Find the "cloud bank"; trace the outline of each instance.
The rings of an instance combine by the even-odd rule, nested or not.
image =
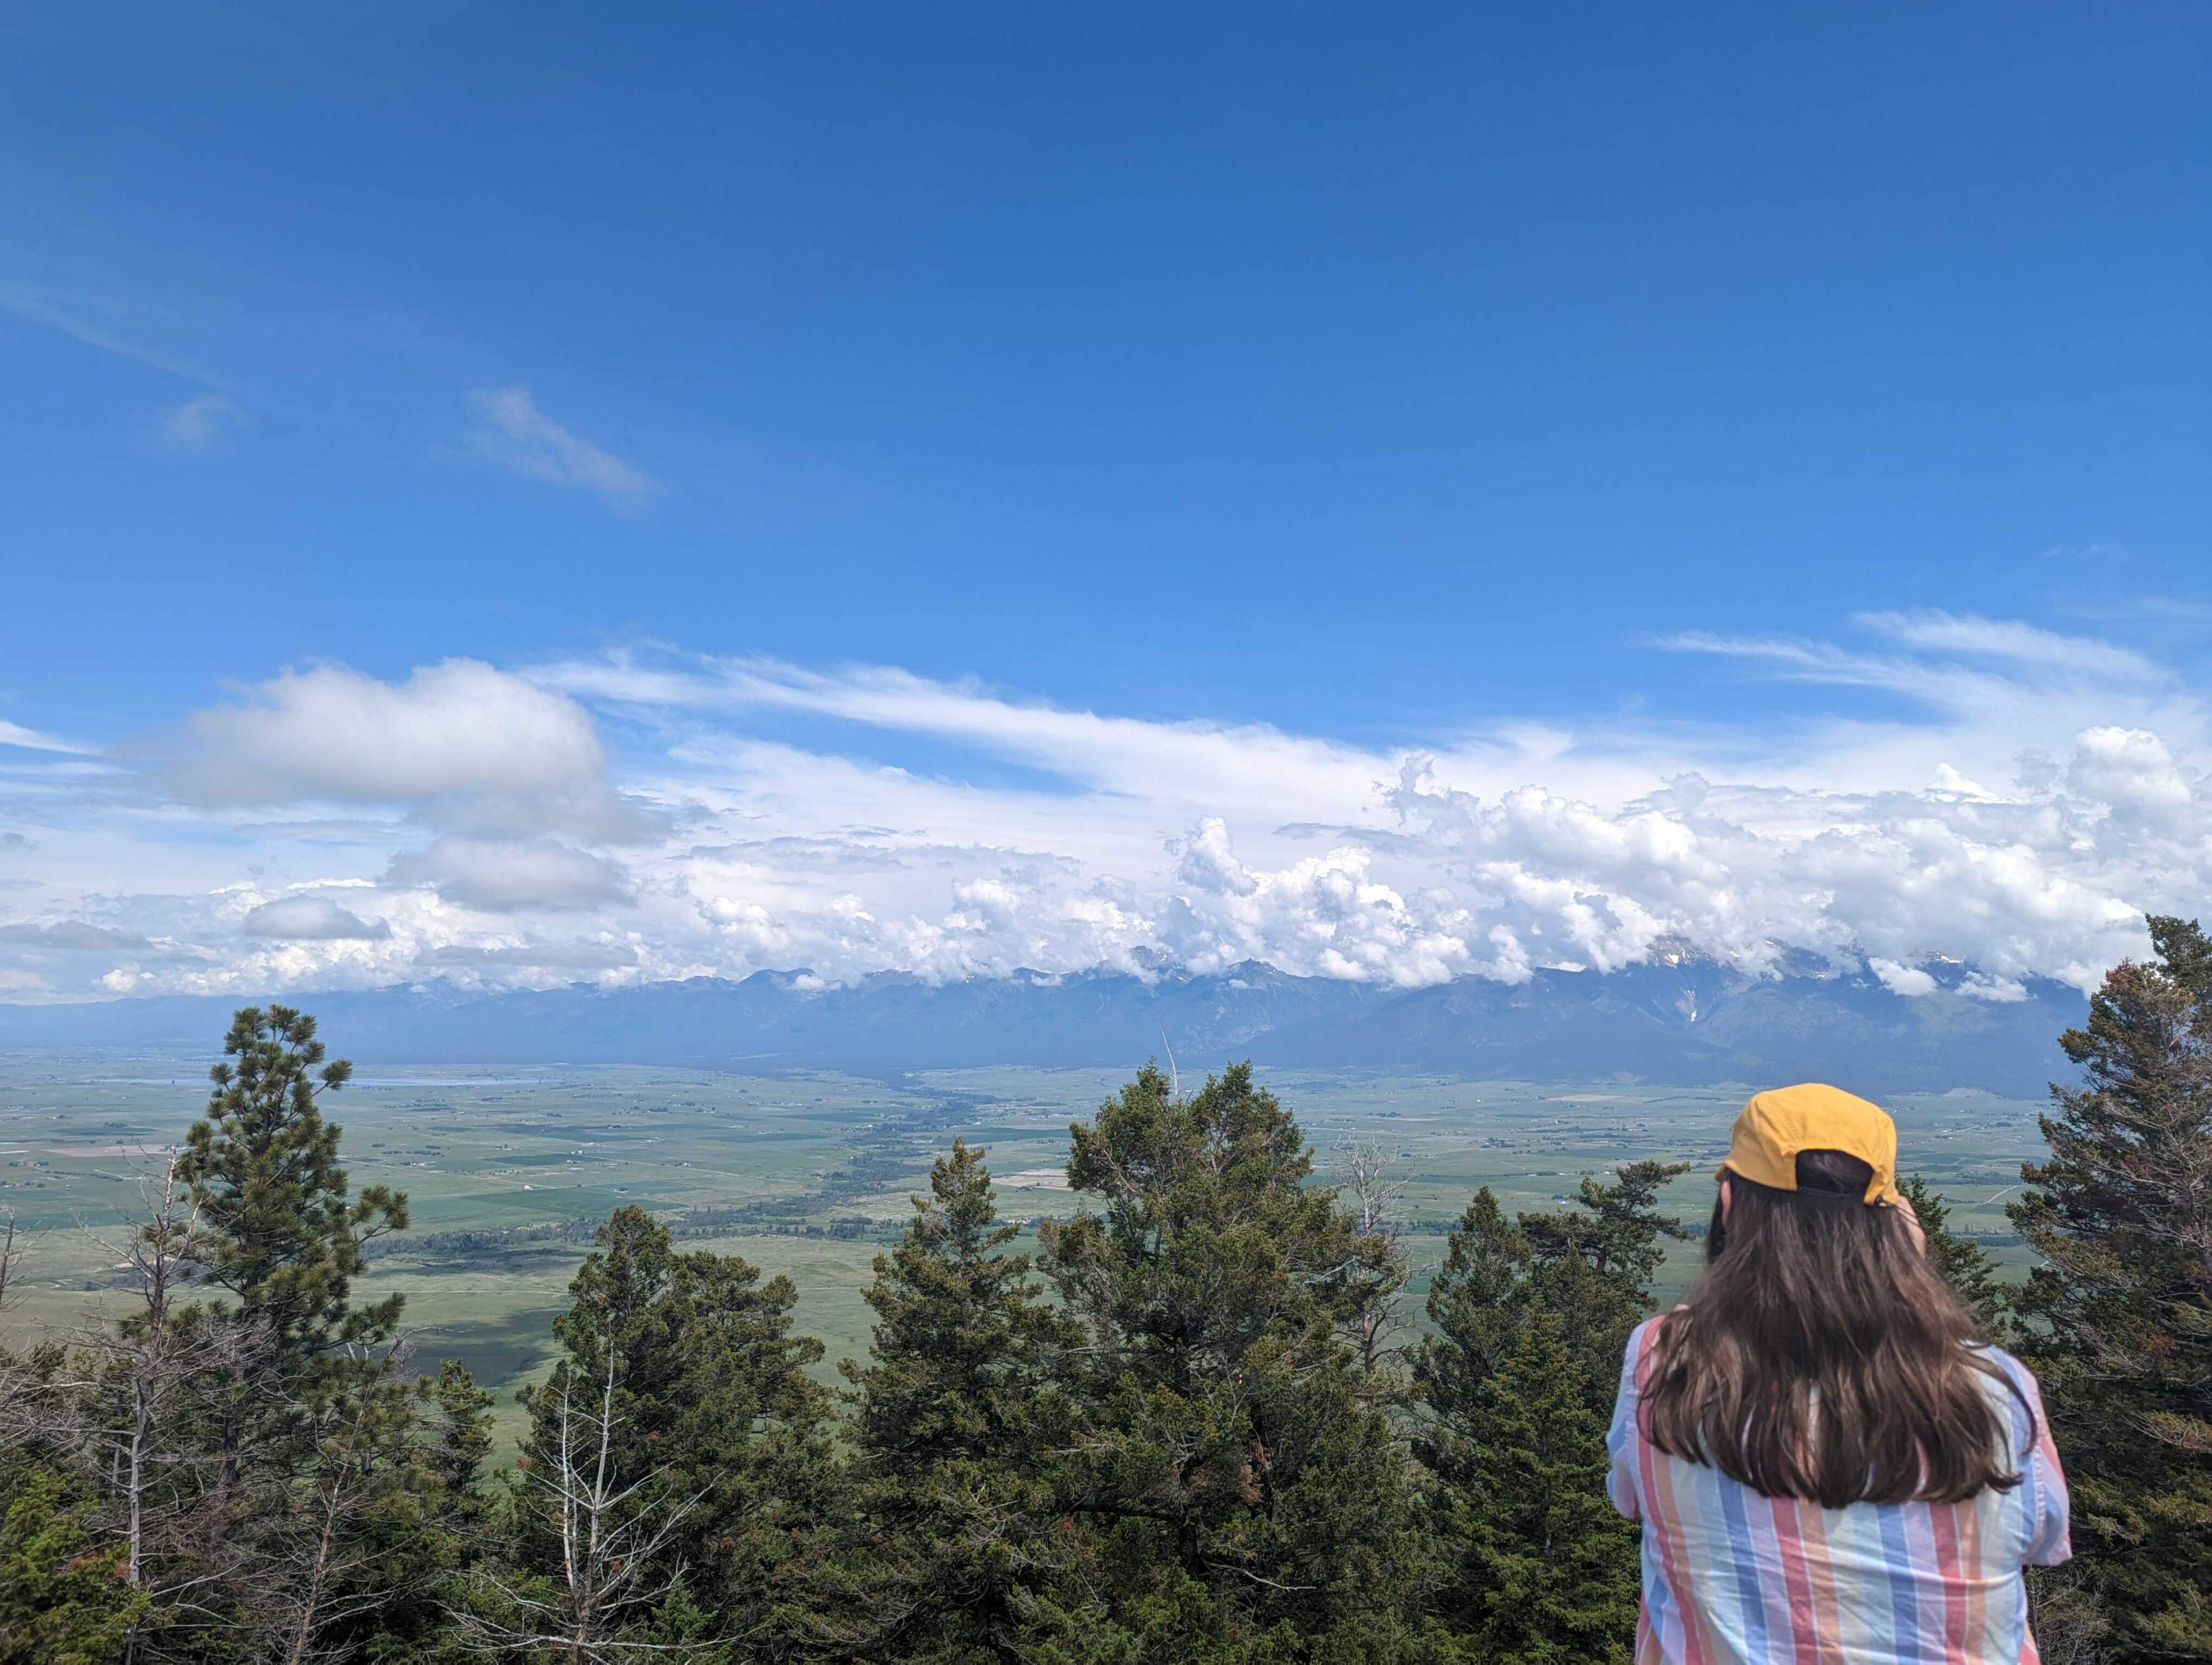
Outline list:
[[[1863,616],[1838,641],[1686,635],[1659,645],[1735,669],[1755,714],[1761,684],[1796,684],[1797,717],[1718,726],[1526,719],[1376,747],[1257,725],[1153,721],[1070,708],[883,666],[828,668],[645,649],[526,667],[449,659],[387,682],[327,664],[289,671],[183,720],[151,763],[34,752],[0,777],[0,854],[15,879],[0,892],[0,998],[46,1000],[154,991],[242,992],[426,980],[514,987],[802,969],[830,982],[893,969],[930,978],[1267,962],[1291,972],[1409,987],[1469,975],[1520,981],[1544,965],[1616,969],[1688,942],[1756,969],[1797,952],[1869,966],[1900,995],[1931,993],[1936,957],[1971,963],[1967,994],[2004,1001],[2037,975],[2085,985],[2142,945],[2142,913],[2197,908],[2212,874],[2204,704],[2181,677],[2127,648],[2010,621],[1917,612]]]

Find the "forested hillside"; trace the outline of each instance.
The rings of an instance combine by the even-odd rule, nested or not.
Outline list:
[[[129,1311],[0,1362],[0,1662],[331,1661],[1044,1662],[1626,1662],[1635,1626],[1637,1538],[1603,1500],[1604,1431],[1626,1334],[1645,1311],[1665,1243],[1693,1229],[1656,1206],[1675,1167],[1642,1161],[1585,1181],[1568,1206],[1510,1218],[1487,1188],[1469,1198],[1421,1315],[1412,1310],[1388,1167],[1364,1160],[1343,1188],[1318,1185],[1297,1120],[1238,1064],[1189,1092],[1148,1066],[1071,1133],[1072,1207],[1025,1255],[995,1208],[986,1152],[956,1140],[868,1291],[874,1342],[834,1394],[810,1372],[822,1349],[793,1326],[796,1288],[731,1255],[683,1249],[642,1209],[606,1219],[555,1327],[557,1364],[527,1395],[521,1453],[494,1467],[489,1399],[459,1367],[408,1357],[403,1300],[356,1297],[367,1246],[409,1225],[404,1195],[349,1184],[328,1105],[349,1079],[305,1014],[274,1006],[237,1012],[207,1110],[116,1250],[133,1291]],[[2039,1593],[2046,1658],[2129,1661],[2212,1656],[2212,947],[2193,925],[2157,920],[2155,962],[2117,969],[2063,1048],[2084,1074],[2058,1093],[2017,1219],[2043,1258],[2026,1288],[2004,1288],[1922,1192],[1933,1255],[1987,1322],[2036,1364],[2077,1492],[2077,1560]]]

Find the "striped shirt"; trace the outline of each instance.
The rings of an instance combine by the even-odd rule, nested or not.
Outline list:
[[[1639,1326],[1630,1340],[1609,1439],[1611,1499],[1624,1516],[1642,1522],[1643,1593],[1635,1655],[1636,1665],[2036,1665],[2021,1567],[2059,1564],[2069,1557],[2067,1490],[2032,1374],[2010,1355],[1991,1350],[2027,1405],[1993,1379],[1989,1385],[2015,1451],[2028,1450],[2019,1486],[1957,1503],[1855,1504],[1833,1510],[1806,1500],[1767,1498],[1709,1466],[1686,1461],[1650,1446],[1638,1417],[1656,1319]]]

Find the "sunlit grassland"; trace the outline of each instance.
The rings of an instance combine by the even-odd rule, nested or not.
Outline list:
[[[446,1067],[368,1071],[325,1106],[344,1127],[343,1156],[354,1185],[384,1183],[408,1193],[412,1229],[377,1249],[362,1293],[403,1290],[417,1360],[458,1357],[501,1395],[504,1432],[520,1426],[512,1392],[550,1362],[550,1324],[586,1243],[574,1229],[634,1203],[671,1223],[687,1248],[739,1255],[798,1288],[797,1325],[824,1343],[823,1377],[867,1347],[870,1263],[908,1213],[933,1156],[958,1135],[988,1146],[1005,1213],[1027,1223],[1082,1206],[1064,1185],[1067,1126],[1116,1089],[1128,1072],[1002,1068],[867,1078],[820,1073],[741,1074],[650,1067],[471,1069]],[[1347,1146],[1378,1140],[1394,1160],[1415,1272],[1409,1316],[1444,1246],[1443,1231],[1479,1186],[1491,1184],[1509,1210],[1549,1208],[1573,1194],[1582,1177],[1644,1156],[1692,1164],[1668,1196],[1688,1220],[1703,1221],[1729,1121],[1747,1089],[1476,1082],[1443,1077],[1261,1071],[1261,1078],[1303,1121],[1323,1182],[1339,1171]],[[67,1056],[0,1055],[0,1210],[14,1212],[26,1249],[3,1324],[11,1338],[67,1328],[118,1300],[113,1243],[204,1101],[204,1060],[127,1054]],[[1956,1091],[1894,1101],[1907,1170],[1923,1172],[1954,1206],[1954,1226],[2002,1234],[2021,1163],[2039,1151],[2034,1104]],[[1677,1287],[1695,1267],[1696,1245],[1678,1247],[1664,1280]],[[2025,1252],[1999,1244],[1998,1256],[2016,1276]]]

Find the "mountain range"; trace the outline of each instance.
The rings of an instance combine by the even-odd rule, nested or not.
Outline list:
[[[1991,982],[1956,963],[1929,963],[1930,992],[1901,996],[1868,969],[1795,956],[1778,973],[1758,975],[1687,949],[1607,973],[1549,969],[1516,986],[1474,977],[1412,990],[1291,975],[1252,962],[1218,973],[1030,975],[935,984],[898,972],[831,987],[799,971],[616,987],[487,993],[445,983],[281,996],[316,1013],[332,1052],[363,1064],[647,1063],[757,1069],[819,1066],[867,1073],[990,1065],[1133,1066],[1170,1048],[1187,1073],[1245,1057],[1267,1065],[1549,1081],[1612,1079],[1680,1085],[1824,1079],[1874,1091],[1940,1091],[1963,1086],[2032,1098],[2072,1073],[2056,1037],[2086,1015],[2083,995],[2069,985],[2033,978],[1987,999]],[[213,1051],[241,996],[172,996],[70,1006],[0,1006],[0,1048],[62,1049],[121,1046]]]

